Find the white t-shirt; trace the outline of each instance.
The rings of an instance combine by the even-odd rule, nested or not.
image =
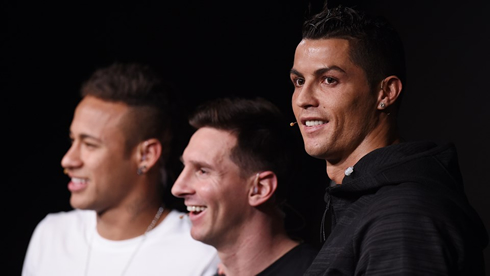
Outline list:
[[[114,241],[105,239],[96,232],[96,215],[94,211],[78,210],[71,211],[49,214],[37,225],[31,238],[23,265],[22,276],[111,276],[120,276],[126,268],[125,276],[147,276],[154,275],[163,276],[167,275],[176,276],[206,276],[215,274],[220,261],[215,248],[195,240],[190,235],[190,222],[187,217],[179,218],[183,213],[174,210],[170,212],[164,220],[146,235],[122,241]]]

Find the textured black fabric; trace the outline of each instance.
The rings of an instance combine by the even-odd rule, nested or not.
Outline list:
[[[484,269],[483,250],[488,245],[488,234],[479,216],[469,204],[465,195],[456,152],[454,145],[450,143],[439,146],[430,142],[407,142],[375,150],[364,157],[355,165],[352,175],[344,177],[342,184],[327,188],[326,199],[332,219],[332,228],[331,233],[314,261],[305,274],[309,276],[314,275],[485,275]]]

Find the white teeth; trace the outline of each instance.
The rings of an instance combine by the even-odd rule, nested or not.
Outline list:
[[[80,184],[88,183],[87,182],[87,180],[85,179],[72,177],[74,178],[71,179],[73,183]]]
[[[326,123],[323,121],[318,120],[314,121],[306,121],[305,124],[307,126],[311,126],[320,125]]]
[[[200,212],[206,209],[206,207],[202,206],[187,206],[187,211],[192,212]]]

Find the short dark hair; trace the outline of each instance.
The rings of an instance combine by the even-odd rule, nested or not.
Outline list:
[[[298,153],[296,149],[301,148],[293,132],[283,114],[275,104],[261,97],[251,99],[236,97],[215,99],[201,104],[191,116],[188,122],[196,129],[207,127],[228,131],[234,134],[238,142],[231,152],[231,160],[241,168],[241,177],[245,177],[252,173],[267,170],[273,171],[278,179],[278,187],[275,193],[279,204],[286,200],[288,188],[295,170],[295,165],[298,159]]]
[[[169,98],[174,89],[170,83],[164,82],[162,78],[148,65],[136,63],[120,63],[116,62],[109,66],[96,70],[83,84],[81,90],[81,97],[92,96],[106,101],[115,102],[122,102],[130,107],[130,111],[125,118],[130,123],[126,125],[128,129],[125,129],[126,136],[126,148],[129,149],[141,141],[151,138],[156,138],[162,143],[162,158],[165,164],[168,158],[172,133],[170,114]]]
[[[303,23],[303,28],[302,33],[303,39],[312,39],[341,38],[349,41],[350,51],[350,57],[353,63],[358,65],[364,70],[371,88],[374,88],[381,80],[390,75],[395,75],[405,84],[406,79],[405,56],[403,43],[398,33],[395,29],[384,17],[371,15],[363,11],[358,10],[340,5],[331,9],[326,8]]]

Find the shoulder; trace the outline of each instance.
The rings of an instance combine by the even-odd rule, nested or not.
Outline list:
[[[289,251],[260,273],[259,272],[258,276],[272,276],[276,275],[287,276],[293,276],[302,275],[307,269],[313,261],[319,251],[311,245],[306,243],[301,243]]]
[[[368,202],[360,214],[359,223],[353,232],[352,246],[359,257],[359,267],[366,267],[366,269],[386,269],[381,263],[391,263],[391,269],[400,268],[400,272],[408,266],[417,267],[422,271],[442,272],[453,271],[463,271],[465,263],[478,263],[478,259],[481,258],[481,249],[485,241],[484,234],[480,234],[481,227],[468,214],[468,210],[464,201],[455,200],[450,196],[445,195],[443,190],[436,191],[418,183],[405,183],[395,186],[382,188],[375,195],[366,196]],[[384,260],[378,265],[372,265],[372,260]],[[419,260],[432,260],[422,262]]]
[[[61,248],[66,249],[74,244],[79,247],[79,243],[84,240],[88,229],[95,229],[95,213],[90,211],[71,210],[73,211],[68,211],[48,214],[38,223],[31,237],[29,244],[29,252],[33,252],[37,251],[42,252],[51,252],[59,250]]]
[[[466,201],[448,194],[442,189],[433,189],[426,184],[414,183],[403,183],[398,185],[384,187],[375,194],[367,196],[355,235],[371,242],[391,241],[399,243],[403,241],[407,244],[417,244],[421,247],[439,248],[439,245],[451,245],[462,247],[465,242],[477,242],[485,237],[481,232],[481,224],[475,217]]]
[[[430,217],[435,220],[444,221],[457,219],[458,220],[463,218],[468,210],[469,206],[465,199],[451,191],[446,189],[436,189],[431,185],[427,183],[420,183],[408,182],[390,186],[386,186],[380,189],[377,193],[373,195],[368,204],[367,213],[379,217],[389,217],[395,215],[399,216],[420,217]]]
[[[95,225],[95,212],[91,211],[82,210],[74,209],[76,210],[58,212],[56,213],[51,213],[45,216],[39,223],[36,227],[36,231],[44,230],[53,233],[57,233],[61,231],[71,230],[76,229],[85,229],[89,224]]]
[[[171,210],[165,218],[163,223],[162,224],[169,233],[167,234],[179,234],[186,233],[190,231],[192,225],[186,213],[176,210]]]
[[[190,233],[191,225],[186,213],[172,210],[158,226],[148,233],[147,248],[155,253],[147,257],[155,262],[159,262],[163,259],[167,261],[171,260],[173,267],[180,267],[185,266],[185,271],[194,270],[194,273],[188,273],[191,275],[212,275],[210,274],[204,274],[203,271],[212,272],[214,273],[219,262],[217,251],[214,247],[193,239]],[[193,264],[191,267],[189,264]]]
[[[176,210],[172,210],[163,221],[163,222],[156,227],[153,232],[153,236],[158,236],[161,242],[167,244],[176,244],[176,249],[174,250],[181,251],[179,250],[186,251],[191,249],[196,252],[216,254],[216,249],[209,245],[203,243],[192,238],[191,233],[191,223],[186,213],[181,212]]]

